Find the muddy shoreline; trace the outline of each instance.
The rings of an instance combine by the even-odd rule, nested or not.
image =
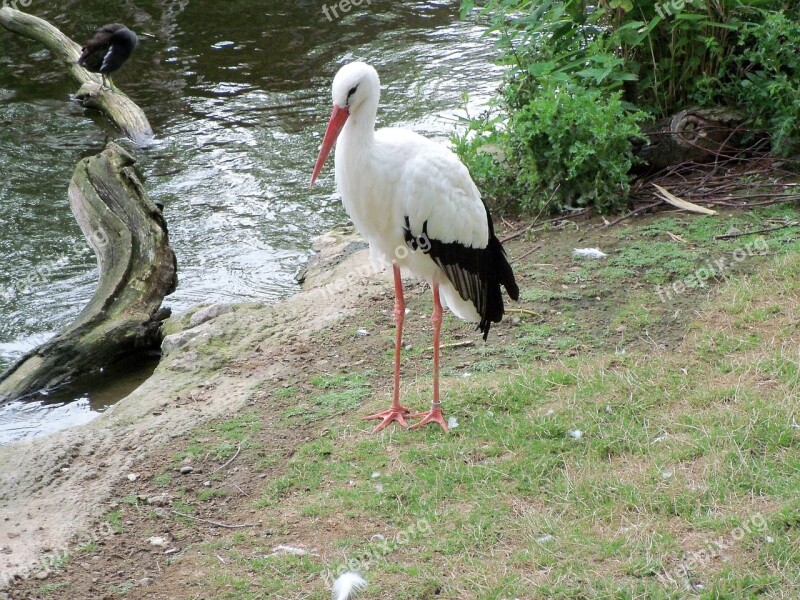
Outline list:
[[[90,423],[44,437],[0,447],[0,591],[19,579],[46,579],[69,545],[94,542],[97,534],[90,526],[108,510],[113,487],[122,480],[136,478],[137,467],[149,454],[202,423],[240,410],[260,387],[290,377],[295,366],[281,358],[286,345],[304,342],[311,334],[353,314],[363,294],[372,294],[389,287],[389,275],[371,266],[365,244],[351,231],[345,229],[328,233],[314,244],[317,252],[303,275],[302,291],[276,305],[248,304],[200,306],[169,320],[165,328],[164,357],[153,375],[140,387]]]

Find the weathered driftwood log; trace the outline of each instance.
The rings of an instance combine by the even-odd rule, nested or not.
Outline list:
[[[710,162],[720,157],[727,158],[740,152],[745,138],[750,132],[740,129],[745,117],[739,113],[725,107],[714,109],[687,109],[644,130],[650,144],[638,146],[635,150],[636,155],[646,163],[636,170],[643,171],[657,171],[670,166],[690,161],[697,162]]]
[[[67,66],[71,74],[81,86],[75,96],[87,107],[96,109],[107,115],[122,131],[126,136],[139,145],[146,145],[153,138],[153,131],[143,111],[123,93],[101,88],[101,76],[91,73],[76,64],[81,52],[80,46],[47,21],[9,7],[0,9],[0,25],[13,32],[42,43],[56,58]]]
[[[84,234],[97,255],[101,277],[93,298],[73,323],[51,340],[24,356],[0,377],[0,402],[29,396],[43,389],[52,389],[84,374],[90,373],[125,355],[160,346],[160,323],[169,316],[169,309],[160,309],[163,298],[174,291],[177,281],[175,256],[168,242],[167,228],[160,209],[148,198],[133,168],[135,159],[118,145],[111,142],[103,152],[78,164],[69,189],[70,206]]]

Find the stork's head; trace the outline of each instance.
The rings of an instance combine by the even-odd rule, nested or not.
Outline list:
[[[332,86],[333,109],[316,163],[311,182],[312,187],[346,122],[353,115],[356,119],[362,113],[374,112],[377,108],[380,92],[380,81],[376,70],[368,64],[361,62],[352,62],[342,67],[335,76]]]

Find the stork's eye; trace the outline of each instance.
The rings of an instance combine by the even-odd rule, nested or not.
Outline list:
[[[350,99],[353,94],[357,91],[358,85],[357,85],[353,87],[348,91],[346,102],[349,104]]]

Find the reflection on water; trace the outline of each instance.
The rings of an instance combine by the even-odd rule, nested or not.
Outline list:
[[[0,445],[49,434],[89,422],[120,399],[128,395],[150,376],[157,365],[157,360],[151,357],[143,363],[131,364],[124,361],[106,368],[101,372],[81,379],[70,386],[70,391],[61,392],[57,390],[49,394],[43,394],[29,401],[0,404]]]
[[[163,204],[179,266],[179,287],[166,303],[179,312],[200,301],[276,301],[296,292],[294,275],[307,258],[313,237],[347,221],[340,202],[332,192],[332,169],[327,169],[315,190],[308,190],[311,169],[330,108],[329,84],[340,64],[355,59],[368,60],[380,71],[384,90],[380,125],[402,125],[443,140],[450,132],[466,91],[478,107],[491,95],[499,76],[490,61],[490,46],[476,25],[458,20],[459,1],[373,2],[329,22],[317,0],[196,2],[185,0],[140,0],[124,3],[100,0],[91,2],[34,3],[30,11],[52,21],[78,41],[87,38],[98,25],[110,20],[125,22],[135,30],[154,34],[157,40],[144,40],[115,80],[148,114],[158,139],[153,147],[133,150],[151,198]],[[68,100],[75,87],[47,52],[5,32],[0,32],[0,303],[0,368],[68,323],[91,297],[97,275],[95,261],[68,208],[66,190],[76,161],[99,151],[115,134],[105,122]]]
[[[49,434],[71,427],[84,424],[96,417],[99,413],[91,410],[89,398],[81,397],[68,403],[48,404],[40,401],[22,402],[13,402],[0,406],[0,443],[8,444],[13,442]]]

